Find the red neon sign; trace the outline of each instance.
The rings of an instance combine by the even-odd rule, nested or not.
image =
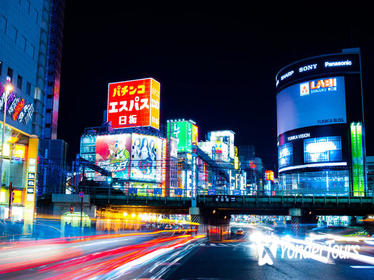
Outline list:
[[[121,82],[109,83],[108,88],[107,121],[111,123],[113,128],[120,128],[140,126],[151,126],[159,129],[159,111],[160,89],[160,83],[151,78],[146,79],[134,80]]]

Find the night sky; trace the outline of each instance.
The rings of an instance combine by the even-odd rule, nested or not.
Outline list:
[[[84,128],[101,125],[106,104],[108,82],[153,77],[161,83],[161,124],[165,124],[167,119],[180,118],[195,120],[200,130],[199,141],[204,140],[208,131],[226,129],[235,131],[235,145],[255,145],[256,156],[262,157],[266,168],[275,169],[277,156],[276,143],[276,120],[275,75],[280,68],[297,60],[311,56],[339,52],[343,48],[360,47],[362,54],[367,146],[368,155],[374,155],[373,112],[372,82],[374,62],[374,33],[363,15],[359,21],[353,17],[342,17],[343,13],[338,13],[334,16],[323,13],[308,13],[283,10],[275,8],[271,14],[266,7],[245,8],[237,6],[229,8],[225,6],[204,8],[200,6],[169,9],[157,5],[131,6],[110,1],[89,2],[67,0],[65,18],[58,138],[63,139],[69,143],[69,161],[79,152],[79,140]]]

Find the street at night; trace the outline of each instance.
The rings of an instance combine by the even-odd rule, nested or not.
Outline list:
[[[373,94],[374,44],[370,10],[358,4],[333,6],[311,6],[258,3],[249,6],[230,3],[209,5],[180,3],[176,6],[151,3],[119,1],[27,0],[0,0],[0,279],[71,280],[94,279],[374,279],[374,127]]]

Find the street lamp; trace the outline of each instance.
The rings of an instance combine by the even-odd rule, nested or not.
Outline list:
[[[7,103],[7,99],[10,92],[13,91],[13,87],[12,85],[8,83],[5,87],[5,95],[4,102],[3,121],[2,137],[1,148],[0,169],[0,180],[1,180],[0,184],[2,184],[3,170],[3,159],[5,136],[5,129],[6,117]]]

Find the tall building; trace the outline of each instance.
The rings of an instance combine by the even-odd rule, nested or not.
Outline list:
[[[41,105],[39,108],[40,118],[34,120],[34,124],[36,129],[40,130],[40,136],[42,140],[39,146],[40,162],[38,188],[38,196],[47,193],[64,193],[64,172],[66,169],[66,157],[68,146],[65,141],[57,139],[57,130],[60,92],[61,64],[62,55],[63,35],[64,20],[65,0],[49,0],[45,1],[44,14],[45,18],[48,19],[48,25],[43,30],[44,37],[41,37],[41,42],[47,41],[47,47],[46,52],[42,54],[41,64],[45,66],[41,72],[44,73],[44,79],[40,86],[43,90],[43,96]],[[51,153],[51,151],[60,151],[57,153]]]
[[[363,112],[362,79],[359,49],[345,49],[340,53],[330,54],[304,59],[293,63],[281,69],[276,76],[276,82],[278,154],[279,185],[284,193],[293,194],[316,195],[343,195],[364,196],[366,192],[365,153],[365,130]]]
[[[44,106],[42,130],[42,139],[57,139],[57,130],[58,118],[59,104],[60,88],[61,66],[63,39],[64,18],[65,0],[51,0],[51,3],[49,15],[48,42],[47,61],[45,77],[46,82],[45,85]]]
[[[38,139],[41,135],[41,131],[36,124],[41,117],[42,100],[45,63],[43,65],[43,58],[46,54],[48,37],[45,29],[48,25],[48,17],[44,17],[49,9],[49,2],[42,0],[21,0],[17,1],[3,0],[0,3],[0,94],[1,128],[2,132],[1,141],[0,176],[1,180],[0,213],[1,218],[8,217],[17,220],[24,220],[25,224],[31,225],[32,221],[35,203],[35,188],[37,179]],[[15,196],[9,209],[9,190],[13,190]],[[31,229],[27,225],[26,230]]]
[[[14,89],[7,99],[7,113],[6,123],[11,126],[29,135],[34,135],[38,138],[52,141],[57,138],[57,123],[61,64],[62,36],[65,0],[19,0],[15,1],[9,0],[1,0],[0,5],[0,82],[4,90],[6,84],[12,84]],[[42,163],[50,162],[48,158],[43,158],[50,144],[44,141],[38,144],[38,155]],[[44,166],[38,170],[38,177],[52,176],[43,174],[48,169]],[[41,186],[43,180],[36,180],[38,188],[45,189],[45,186]],[[52,145],[61,144],[60,140]],[[66,145],[60,146],[65,149]]]

